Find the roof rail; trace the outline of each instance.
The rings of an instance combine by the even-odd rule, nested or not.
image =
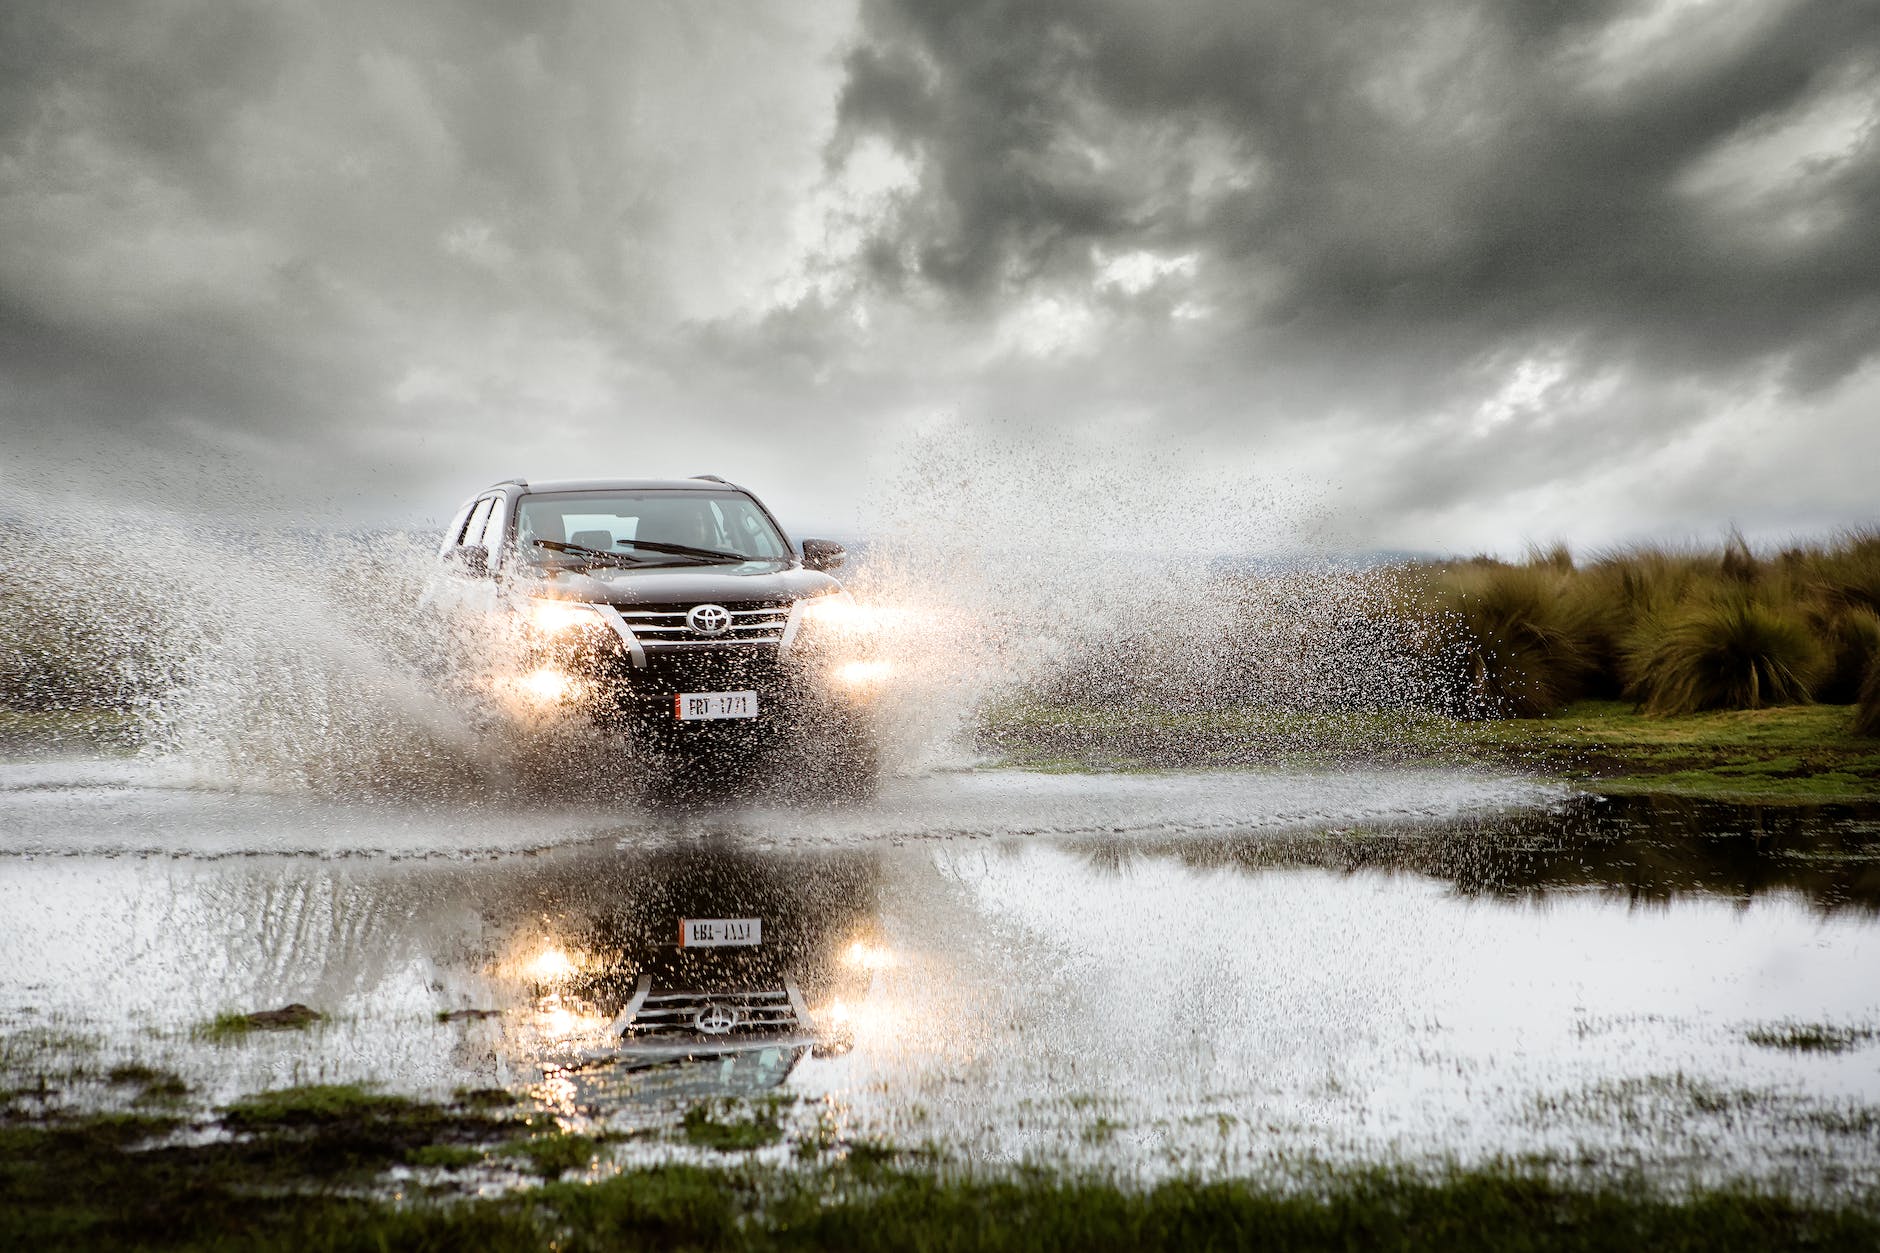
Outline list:
[[[728,486],[736,486],[728,480],[716,474],[696,474],[689,477],[695,480],[709,481],[719,483]]]
[[[528,484],[526,479],[517,477],[500,480],[490,486],[498,486],[515,485],[527,488]]]

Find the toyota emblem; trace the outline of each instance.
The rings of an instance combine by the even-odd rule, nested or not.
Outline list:
[[[731,613],[719,604],[703,604],[693,608],[686,614],[688,626],[696,633],[703,635],[719,635],[725,633],[731,626]]]
[[[736,1011],[714,1003],[706,1005],[695,1017],[694,1024],[697,1030],[704,1034],[717,1035],[727,1034],[739,1024],[740,1016]]]

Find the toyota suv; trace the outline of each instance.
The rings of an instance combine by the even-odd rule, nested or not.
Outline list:
[[[865,785],[875,770],[867,709],[888,667],[869,653],[864,614],[831,573],[847,560],[841,545],[807,538],[798,550],[766,507],[750,492],[713,475],[680,480],[505,481],[487,488],[456,511],[439,553],[453,571],[493,586],[504,613],[514,614],[523,644],[500,682],[507,702],[520,711],[571,713],[620,730],[700,776],[742,772],[783,752],[849,786]]]

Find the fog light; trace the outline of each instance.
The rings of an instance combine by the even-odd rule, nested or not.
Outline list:
[[[580,696],[586,690],[583,684],[562,670],[551,667],[542,667],[515,680],[514,686],[519,695],[535,703],[545,705],[557,703]]]

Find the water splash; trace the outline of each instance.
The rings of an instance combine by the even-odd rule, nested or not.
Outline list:
[[[850,584],[864,600],[902,608],[890,647],[897,673],[883,716],[905,762],[952,765],[973,755],[971,729],[990,709],[1027,707],[1119,711],[1151,719],[1238,707],[1264,707],[1332,718],[1356,710],[1438,708],[1443,702],[1442,646],[1402,612],[1394,571],[1356,566],[1328,551],[1321,497],[1238,469],[1124,443],[1048,443],[947,426],[909,443],[875,504],[867,559]]]
[[[1389,572],[1348,568],[1313,550],[1321,519],[1317,497],[1257,477],[1127,445],[1051,445],[946,426],[903,445],[872,504],[865,550],[846,580],[875,618],[869,645],[893,672],[875,707],[888,770],[906,774],[974,760],[977,728],[1001,710],[1085,708],[1157,717],[1242,706],[1322,713],[1434,703],[1431,667],[1393,610]],[[109,703],[133,715],[145,750],[215,786],[337,795],[634,795],[652,766],[627,743],[573,718],[518,720],[489,679],[516,666],[521,644],[510,615],[495,613],[489,589],[442,573],[430,538],[397,533],[245,532],[173,515],[31,503],[1,532],[0,700],[19,706]]]

